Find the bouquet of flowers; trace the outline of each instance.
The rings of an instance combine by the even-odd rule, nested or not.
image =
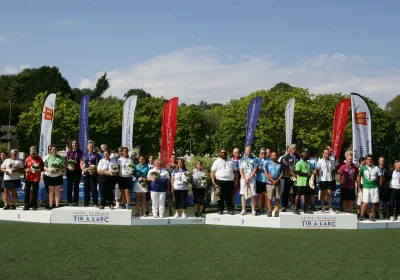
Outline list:
[[[184,183],[188,183],[192,182],[192,173],[187,171],[183,173],[182,176],[182,180]]]
[[[128,167],[133,170],[137,169],[136,168],[135,164],[132,162],[128,164]]]
[[[68,162],[68,169],[72,171],[74,170],[76,162],[76,160],[69,159]]]
[[[40,165],[36,163],[32,163],[31,168],[31,172],[34,173],[39,172],[41,171],[41,167]]]
[[[92,174],[96,173],[97,169],[96,165],[90,165],[88,169],[90,174],[92,175]]]
[[[13,163],[9,165],[8,168],[12,171],[14,171],[18,169],[18,165],[15,163]]]
[[[61,165],[59,162],[55,162],[51,164],[51,169],[56,172],[61,169],[62,166]]]
[[[147,182],[146,184],[146,179],[142,177],[139,177],[137,180],[141,186],[144,186],[142,187],[146,186]]]
[[[114,175],[118,174],[119,170],[119,166],[117,165],[111,165],[111,173]]]
[[[158,179],[160,178],[160,174],[158,172],[154,171],[150,173],[149,176],[149,177],[153,178]]]
[[[206,175],[201,176],[200,181],[202,187],[203,187],[207,186],[208,182],[212,179],[211,178],[208,174],[204,174]]]

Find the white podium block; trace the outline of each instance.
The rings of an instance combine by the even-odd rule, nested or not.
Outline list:
[[[51,223],[62,224],[86,224],[109,225],[131,225],[131,220],[132,214],[131,210],[116,209],[112,210],[105,208],[107,209],[100,210],[99,208],[91,207],[64,207],[60,208],[52,209]]]
[[[313,213],[315,214],[304,214],[303,212],[299,215],[295,214],[291,212],[286,212],[284,213],[280,213],[280,227],[287,229],[357,229],[357,215],[346,213],[329,214],[325,214],[318,212]]]
[[[242,215],[238,212],[235,213],[235,215],[229,215],[226,211],[222,216],[216,213],[208,214],[206,216],[206,224],[211,225],[235,226],[248,227],[274,228],[280,228],[280,217],[267,217],[266,215],[256,216],[252,216],[250,212],[245,215]]]
[[[12,210],[6,210],[0,209],[0,220],[11,221],[31,222],[36,223],[50,223],[51,221],[51,213],[50,211],[46,211],[42,208],[35,211],[32,210],[24,211],[22,209]]]
[[[146,225],[155,226],[162,225],[160,226],[173,225],[198,225],[205,224],[206,219],[202,218],[190,217],[184,218],[176,218],[170,217],[158,218],[154,218],[151,216],[147,217],[132,217],[132,225]]]
[[[370,220],[360,221],[358,223],[358,229],[400,229],[400,221],[391,221],[387,219],[383,219],[385,220],[377,220],[374,222],[368,221]]]

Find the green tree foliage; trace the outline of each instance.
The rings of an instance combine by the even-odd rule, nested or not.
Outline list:
[[[107,78],[107,73],[104,73],[97,81],[96,85],[92,93],[92,97],[95,98],[101,97],[104,93],[109,87],[109,81]]]
[[[131,96],[136,95],[138,96],[138,99],[147,98],[151,98],[151,94],[148,93],[142,89],[130,89],[124,94],[124,98],[126,99]]]

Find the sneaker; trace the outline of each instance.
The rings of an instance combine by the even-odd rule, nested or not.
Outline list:
[[[321,213],[325,213],[325,207],[322,207],[321,209]]]
[[[197,218],[199,217],[199,213],[196,212],[195,215],[196,219]]]
[[[265,209],[261,209],[260,213],[261,215],[266,214],[266,213]]]
[[[219,215],[223,215],[223,211],[218,211],[218,213]]]
[[[267,217],[272,217],[272,214],[269,210],[267,213]],[[276,213],[275,212],[275,214],[276,214]]]
[[[179,214],[177,212],[174,216],[174,218],[179,218]]]
[[[98,208],[102,210],[106,208],[104,206],[100,206],[100,207]]]
[[[291,205],[290,208],[290,210],[295,210],[294,207],[294,205]]]
[[[376,220],[374,216],[370,216],[369,219],[369,221],[375,222]]]
[[[10,206],[5,205],[3,208],[3,210],[10,210]]]
[[[109,207],[110,210],[113,210],[114,208],[113,204],[112,206],[111,204]]]
[[[140,217],[140,213],[138,212],[136,212],[135,217]]]
[[[164,218],[164,213],[159,213],[159,217],[162,218]]]
[[[286,207],[282,207],[282,212],[286,212]]]
[[[144,213],[148,216],[149,215],[149,211],[147,211]]]
[[[172,209],[169,209],[169,215],[170,217],[173,216],[173,212]]]
[[[143,217],[147,217],[148,215],[145,213],[142,214]]]
[[[253,211],[257,212],[256,213],[256,215],[261,215],[261,211],[262,210],[258,209]]]
[[[229,215],[235,215],[234,211],[232,209],[230,212],[229,210]]]
[[[32,207],[32,210],[35,211],[37,210],[37,207]]]
[[[369,219],[369,215],[366,213],[365,212],[364,217],[365,219]]]
[[[316,211],[316,207],[315,206],[311,206],[311,209],[314,213]]]
[[[54,208],[50,206],[45,210],[48,210],[50,211]]]
[[[123,206],[122,204],[120,208],[122,209],[126,209],[126,205],[123,204]]]
[[[186,214],[184,213],[182,213],[182,217],[183,219],[187,218]]]
[[[153,215],[153,218],[158,218],[158,216],[155,212]]]
[[[300,213],[299,209],[295,209],[293,213],[299,215],[300,215]]]
[[[358,217],[358,221],[363,221],[364,220],[364,216],[359,215],[361,216]]]
[[[244,209],[242,209],[241,214],[241,215],[245,215],[246,214],[246,210]]]
[[[11,208],[11,210],[16,210],[17,207],[14,205],[12,205]]]
[[[126,205],[126,209],[129,210],[131,210],[131,206],[130,205]]]
[[[389,220],[391,221],[395,221],[395,217],[394,216],[390,216]]]
[[[29,210],[29,207],[28,206],[24,206],[23,209],[25,211]]]
[[[337,213],[336,210],[335,210],[332,208],[330,208],[329,211],[330,214],[336,214]]]
[[[254,210],[252,210],[252,216],[257,216],[257,212]]]
[[[74,205],[71,203],[69,203],[69,207],[72,207]]]
[[[275,212],[274,218],[275,217],[279,217],[279,212]]]
[[[313,214],[314,212],[310,209],[309,209],[305,211],[307,212],[305,213],[309,214]]]
[[[375,218],[377,219],[381,219],[380,218],[379,212],[376,212],[375,214]]]

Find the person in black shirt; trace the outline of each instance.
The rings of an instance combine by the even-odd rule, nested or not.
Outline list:
[[[285,171],[284,186],[282,196],[282,212],[286,212],[288,205],[289,196],[291,196],[290,199],[293,206],[294,204],[294,197],[295,197],[297,193],[297,189],[293,187],[294,183],[293,178],[294,180],[297,176],[295,173],[295,165],[300,159],[299,155],[297,154],[296,153],[296,146],[297,145],[293,144],[288,147],[288,154],[287,154],[282,158],[282,162],[281,162]],[[291,189],[293,189],[293,195],[292,197],[290,193]]]
[[[391,191],[390,187],[390,183],[392,178],[392,175],[389,169],[385,165],[385,161],[384,157],[380,157],[378,162],[380,162],[378,166],[381,172],[382,176],[382,185],[379,186],[379,197],[382,202],[383,218],[384,219],[390,218],[388,216],[387,209],[387,205],[390,201]],[[380,219],[379,212],[378,214],[379,207],[379,203],[377,203],[375,209],[375,217],[376,219]]]

